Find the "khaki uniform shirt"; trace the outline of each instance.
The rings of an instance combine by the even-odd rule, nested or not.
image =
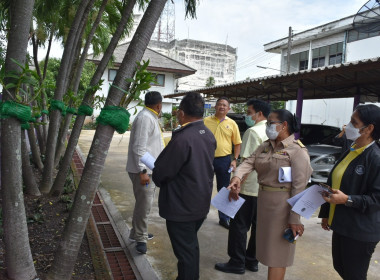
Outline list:
[[[304,190],[309,180],[312,173],[312,169],[310,165],[310,159],[307,150],[301,142],[294,139],[294,135],[291,135],[275,146],[275,141],[269,140],[265,142],[257,149],[255,153],[245,160],[237,169],[234,175],[235,176],[241,179],[253,170],[256,170],[258,177],[258,181],[260,185],[276,188],[284,187],[289,189],[290,198]],[[280,183],[278,179],[279,167],[288,167],[291,167],[292,182],[286,183]],[[290,212],[288,224],[300,224],[300,216],[291,210]]]
[[[240,155],[242,161],[252,155],[256,150],[264,141],[268,140],[265,130],[266,130],[266,125],[267,121],[263,120],[255,124],[254,126],[247,129],[243,136]],[[257,176],[257,171],[252,171],[245,179],[241,185],[241,189],[240,193],[251,196],[257,196],[259,187]]]

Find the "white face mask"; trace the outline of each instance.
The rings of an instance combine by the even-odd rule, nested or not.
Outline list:
[[[278,137],[279,133],[276,129],[277,125],[278,124],[271,124],[269,128],[267,125],[266,130],[266,134],[270,140],[274,140]]]
[[[352,125],[351,121],[346,127],[345,130],[346,138],[353,141],[356,141],[361,135],[359,131],[363,128],[364,128],[367,126],[363,126],[362,128],[356,128]]]

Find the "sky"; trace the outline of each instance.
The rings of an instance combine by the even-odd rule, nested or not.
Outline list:
[[[236,80],[243,80],[248,77],[255,77],[276,74],[280,73],[276,70],[260,69],[256,65],[277,69],[281,68],[279,55],[265,53],[263,45],[288,36],[288,29],[290,25],[296,33],[342,18],[355,14],[367,1],[363,0],[283,0],[279,1],[261,0],[198,0],[197,19],[185,19],[184,0],[174,0],[175,6],[175,39],[192,39],[230,45],[237,49],[237,65]],[[51,56],[59,57],[63,54],[60,45],[56,43]]]
[[[176,0],[176,39],[192,39],[227,44],[237,49],[237,65],[236,80],[242,80],[248,77],[276,74],[280,72],[257,68],[256,65],[270,67],[276,69],[280,69],[280,60],[279,55],[265,53],[263,45],[281,38],[288,37],[288,30],[290,25],[296,33],[345,17],[355,14],[367,1],[363,0],[283,0],[279,1],[261,0],[200,0],[197,10],[197,20],[184,19],[185,12],[183,0]]]

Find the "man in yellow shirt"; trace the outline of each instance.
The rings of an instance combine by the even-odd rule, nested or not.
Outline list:
[[[214,135],[217,142],[217,146],[213,163],[214,171],[216,175],[217,187],[218,192],[223,187],[227,187],[229,184],[231,171],[235,170],[238,157],[240,153],[241,139],[238,127],[235,121],[226,116],[230,109],[230,105],[229,101],[226,97],[222,97],[217,100],[215,107],[215,115],[207,117],[203,120],[206,126]],[[228,216],[219,211],[219,224],[228,229],[230,220]],[[231,162],[232,147],[234,144],[234,154],[233,159]]]

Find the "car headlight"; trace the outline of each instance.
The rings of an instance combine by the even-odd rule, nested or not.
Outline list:
[[[323,157],[319,159],[315,162],[315,164],[320,165],[331,165],[335,164],[336,160],[335,156],[331,155],[329,155],[324,157]]]

